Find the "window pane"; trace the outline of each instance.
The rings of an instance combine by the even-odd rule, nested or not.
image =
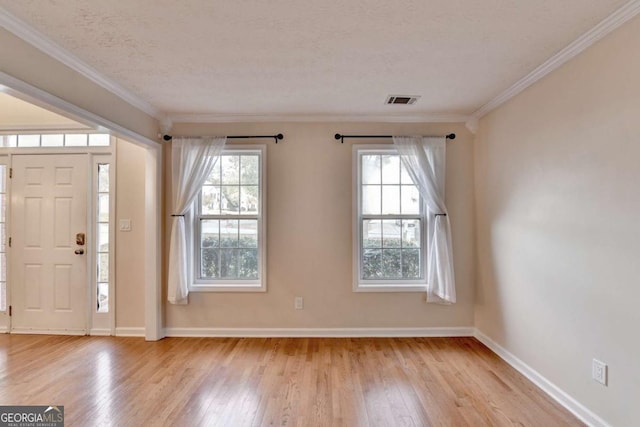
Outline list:
[[[362,220],[362,239],[364,248],[382,248],[382,220]]]
[[[398,155],[383,155],[381,159],[382,167],[382,184],[400,184],[400,159]]]
[[[98,194],[98,222],[109,222],[109,194]]]
[[[214,186],[203,186],[201,196],[201,213],[204,215],[214,215],[220,213],[220,187]]]
[[[1,194],[0,192],[0,222],[6,222],[6,212],[7,208],[6,203],[6,194]]]
[[[383,247],[388,248],[401,248],[401,220],[383,220],[382,223],[383,227],[382,231],[383,243]]]
[[[420,198],[419,193],[416,186],[412,185],[403,185],[401,189],[402,193],[402,214],[420,214]]]
[[[421,245],[420,230],[420,220],[402,220],[402,244],[403,248],[419,248]]]
[[[64,145],[63,140],[64,142],[64,136],[61,134],[43,134],[41,138],[41,143],[42,147],[60,147]]]
[[[215,163],[211,173],[209,175],[205,183],[205,184],[214,185],[220,185],[221,181],[221,171],[220,166],[221,162],[219,156],[215,162]]]
[[[108,303],[109,283],[98,283],[97,292],[97,311],[100,313],[109,312]]]
[[[108,134],[90,134],[89,137],[89,146],[109,146],[110,142],[110,135]]]
[[[367,249],[363,251],[363,272],[362,270],[363,279],[376,279],[382,277],[382,249]]]
[[[5,165],[0,165],[0,192],[5,194],[6,190],[6,170],[7,166]]]
[[[239,261],[239,267],[238,278],[243,279],[258,279],[258,249],[241,249],[238,251]]]
[[[66,134],[65,137],[65,146],[86,146],[87,144],[87,134]]]
[[[400,214],[400,186],[396,185],[382,185],[382,214]]]
[[[381,156],[377,155],[361,155],[362,167],[362,184],[381,184]]]
[[[6,312],[6,282],[0,282],[0,311],[4,312],[5,310]]]
[[[402,274],[403,278],[410,279],[420,279],[420,250],[416,249],[402,249]]]
[[[220,225],[220,220],[201,220],[201,248],[214,247],[220,247],[219,231]]]
[[[109,192],[109,182],[110,178],[109,176],[110,164],[98,164],[98,192]]]
[[[98,252],[109,252],[109,223],[102,223],[98,225]]]
[[[219,271],[218,267],[219,263],[219,250],[217,249],[206,248],[201,250],[201,278],[215,278],[219,277]]]
[[[259,182],[259,155],[241,155],[241,184],[246,185],[257,185]]]
[[[109,253],[99,253],[98,256],[98,282],[109,282]]]
[[[241,214],[257,215],[259,212],[259,186],[241,186],[240,189],[240,206]]]
[[[258,220],[239,220],[239,228],[240,238],[239,247],[244,248],[258,248],[258,229],[257,231],[258,224]]]
[[[6,266],[6,253],[0,253],[0,281],[5,282],[6,282],[6,275],[7,271]],[[7,295],[3,293],[0,297],[4,299]]]
[[[382,254],[383,272],[383,276],[386,278],[402,278],[401,259],[401,250],[397,249],[384,249]]]
[[[231,185],[239,185],[239,155],[223,155],[222,158],[221,169],[222,167],[222,184]]]
[[[381,213],[381,185],[362,185],[362,213],[366,215],[375,215]]]
[[[222,186],[220,199],[221,211],[222,214],[238,214],[240,206],[240,194],[238,186]]]
[[[411,184],[413,185],[414,183],[407,171],[404,165],[401,160],[401,183],[404,184]]]
[[[226,248],[238,248],[238,220],[220,220],[220,231],[221,247]]]
[[[6,238],[6,224],[2,223],[1,225],[0,223],[0,252],[6,252],[6,243],[7,245]]]
[[[201,215],[219,215],[215,220],[198,218],[201,238],[200,247],[200,278],[220,280],[258,280],[259,274],[260,252],[258,238],[260,221],[256,219],[239,219],[247,216],[260,214],[260,154],[248,153],[246,154],[223,154],[217,160],[202,189],[201,196]]]
[[[221,257],[220,268],[220,277],[227,278],[236,278],[238,274],[238,249],[221,249],[220,252]]]
[[[2,147],[16,147],[17,143],[17,135],[2,135],[1,137],[0,135],[0,140],[2,143]]]
[[[19,135],[18,138],[18,147],[39,147],[40,145],[40,135]]]

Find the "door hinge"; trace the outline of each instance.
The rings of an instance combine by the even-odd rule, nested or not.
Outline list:
[[[12,173],[13,169],[11,167],[9,170],[9,178],[12,178],[12,174],[14,173]]]
[[[13,238],[9,237],[8,242],[8,246],[11,247],[12,245],[12,239]]]
[[[12,314],[12,307],[10,304],[9,309],[9,315],[11,318]]]

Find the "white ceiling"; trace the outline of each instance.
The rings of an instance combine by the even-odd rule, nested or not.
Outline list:
[[[404,114],[470,115],[626,3],[626,0],[333,0],[308,1],[278,0],[179,1],[171,0],[20,0],[0,0],[0,6],[127,90],[166,114],[239,115],[343,115],[354,116]],[[413,106],[388,106],[383,103],[389,94],[422,95]]]

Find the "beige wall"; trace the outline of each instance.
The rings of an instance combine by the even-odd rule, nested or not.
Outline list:
[[[25,42],[3,28],[0,28],[0,60],[0,71],[10,75],[93,113],[153,140],[157,140],[158,128],[157,120],[127,103],[120,98],[92,82],[73,70]]]
[[[87,126],[45,109],[19,99],[5,93],[0,93],[0,130],[12,130],[17,129],[22,130],[39,129],[69,129],[86,128]]]
[[[145,149],[119,138],[117,144],[116,175],[116,216],[114,224],[116,228],[116,279],[116,327],[145,327],[144,315],[145,299],[145,205]],[[119,231],[119,223],[120,219],[131,219],[131,232]]]
[[[631,426],[640,423],[640,341],[638,337],[640,290],[640,97],[640,17],[635,19],[502,107],[482,119],[476,145],[476,180],[479,283],[477,293],[476,324],[479,329],[584,405],[615,426]],[[591,380],[591,358],[598,358],[609,365],[609,387],[604,387]]]
[[[175,125],[173,134],[192,135],[269,134],[280,132],[285,134],[285,140],[277,145],[267,140],[267,201],[268,291],[264,293],[191,293],[189,306],[166,305],[166,323],[167,327],[330,328],[373,327],[449,327],[473,325],[473,306],[474,266],[472,137],[461,124],[283,123],[278,124]],[[448,145],[447,174],[447,201],[453,227],[453,237],[458,303],[452,306],[426,305],[424,293],[352,293],[352,139],[342,145],[333,138],[335,132],[349,133],[418,134],[440,134],[456,132],[459,137]],[[303,296],[304,310],[294,310],[294,296]],[[169,156],[166,156],[166,188],[170,188]],[[377,143],[381,140],[359,141]],[[165,239],[171,230],[165,229]]]

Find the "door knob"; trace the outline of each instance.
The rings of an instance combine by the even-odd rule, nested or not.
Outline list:
[[[84,249],[80,248],[82,249],[78,249],[73,252],[77,255],[81,255],[84,254]]]

